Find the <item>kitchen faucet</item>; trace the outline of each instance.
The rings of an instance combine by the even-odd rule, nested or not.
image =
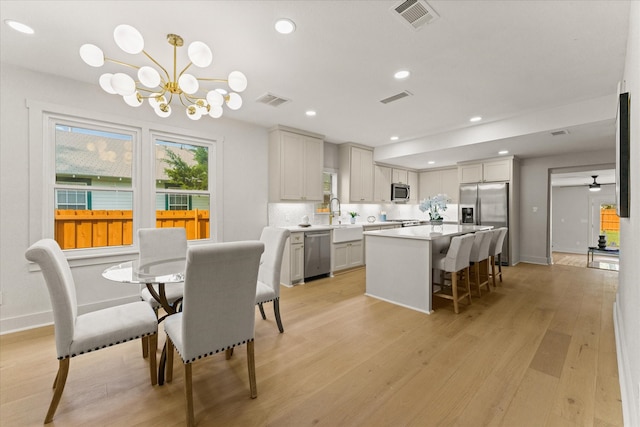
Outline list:
[[[329,223],[331,226],[335,211],[333,209],[333,202],[335,199],[338,203],[338,209],[337,214],[338,212],[339,223],[341,222],[340,218],[341,214],[341,205],[340,200],[336,197],[335,197],[330,200],[329,206],[330,212],[329,219]]]

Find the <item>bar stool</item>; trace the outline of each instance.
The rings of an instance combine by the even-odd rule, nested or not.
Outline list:
[[[471,305],[471,297],[469,277],[469,257],[474,240],[474,234],[468,234],[461,236],[456,236],[452,238],[447,254],[437,253],[433,255],[432,263],[433,269],[439,270],[450,274],[451,289],[450,294],[444,285],[445,278],[443,274],[442,287],[438,292],[434,292],[433,295],[445,299],[453,300],[454,312],[459,314],[458,302],[466,297]],[[458,273],[462,273],[465,279],[465,287],[460,294],[458,286]]]
[[[503,249],[503,245],[508,229],[507,227],[502,227],[497,229],[493,230],[491,243],[490,245],[489,252],[490,258],[489,262],[491,267],[490,275],[494,288],[496,287],[496,277],[499,277],[500,282],[502,282],[502,269],[501,254]],[[496,257],[498,257],[498,273],[496,276],[495,267],[496,261]]]
[[[477,288],[478,292],[478,296],[481,296],[481,287],[486,286],[487,291],[490,292],[488,267],[489,257],[489,249],[492,238],[492,231],[488,230],[486,231],[479,231],[475,233],[475,238],[472,247],[470,257],[470,262],[473,269],[474,277],[474,284]],[[481,282],[481,268],[484,264],[486,271],[485,280]]]

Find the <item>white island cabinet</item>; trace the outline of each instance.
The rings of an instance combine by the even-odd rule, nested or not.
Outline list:
[[[432,308],[432,253],[446,247],[451,237],[481,230],[487,230],[493,227],[488,226],[450,225],[446,224],[437,226],[430,225],[365,232],[366,295],[418,311],[431,314]]]

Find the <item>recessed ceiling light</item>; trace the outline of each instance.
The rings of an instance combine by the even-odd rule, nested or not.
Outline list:
[[[504,155],[509,153],[509,151],[507,150],[502,150],[497,153],[500,155]]]
[[[275,23],[275,30],[281,34],[290,34],[294,32],[296,28],[296,27],[295,23],[291,20],[290,19],[282,18],[283,19],[278,19]]]
[[[482,117],[478,116],[477,116],[470,118],[469,121],[472,122],[477,122],[482,120]]]
[[[433,165],[431,164],[435,164],[435,161],[428,161],[428,164]]]
[[[391,139],[389,140],[394,141],[396,141],[400,138],[397,136],[393,136],[389,138]]]
[[[12,20],[8,19],[4,21],[4,22],[13,29],[19,32],[26,34],[34,34],[34,30],[30,27],[25,24]]]
[[[305,114],[310,117],[316,116],[316,111],[311,110],[307,110]]]
[[[410,74],[410,72],[406,70],[399,70],[401,71],[397,71],[394,75],[394,78],[399,80],[408,78]]]

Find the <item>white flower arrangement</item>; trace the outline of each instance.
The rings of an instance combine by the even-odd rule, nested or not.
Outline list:
[[[439,211],[446,211],[447,207],[447,202],[450,200],[447,195],[439,194],[438,195],[429,197],[430,198],[425,199],[420,203],[419,208],[422,212],[428,212],[431,221],[439,221],[443,220],[443,218]]]

